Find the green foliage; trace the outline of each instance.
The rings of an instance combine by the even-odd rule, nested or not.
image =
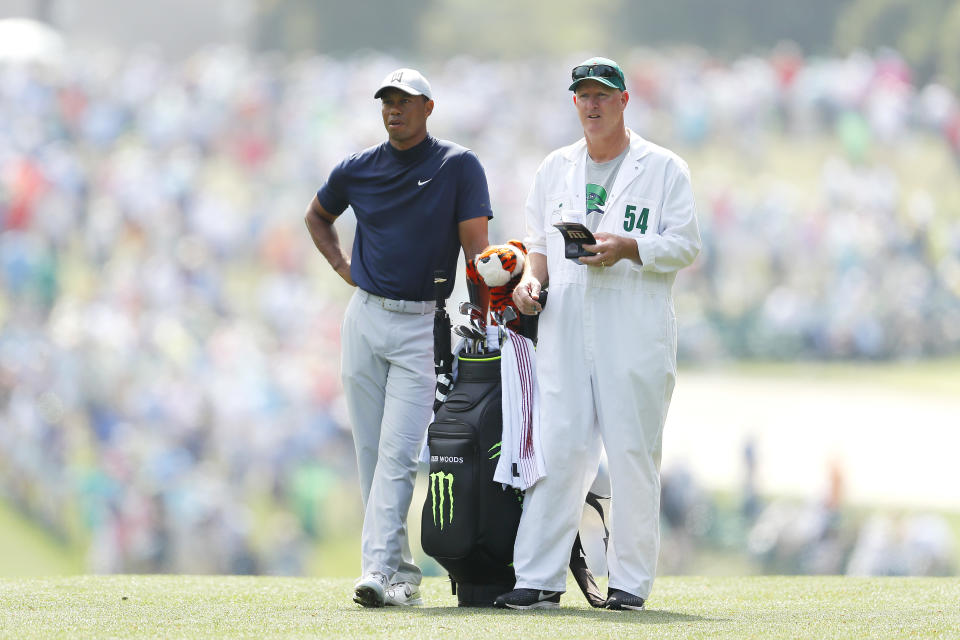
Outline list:
[[[960,86],[960,36],[960,0],[927,0],[920,2],[909,0],[854,0],[844,11],[837,24],[835,40],[837,48],[842,52],[858,48],[873,50],[879,47],[892,47],[900,52],[924,80],[940,75],[955,88]]]
[[[805,51],[817,53],[828,51],[832,45],[832,25],[848,0],[807,0],[803,2],[771,2],[767,0],[674,0],[667,2],[656,0],[640,0],[623,4],[623,17],[618,21],[620,34],[631,46],[660,45],[686,43],[702,47],[717,54],[739,55],[759,49],[767,49],[784,40],[796,41]]]
[[[912,65],[921,83],[939,76],[955,89],[960,87],[960,0],[806,0],[802,2],[771,2],[767,0],[628,0],[599,0],[588,5],[572,0],[489,0],[480,3],[467,0],[406,0],[401,3],[375,2],[338,2],[334,0],[259,0],[256,39],[260,48],[292,51],[313,50],[336,55],[372,50],[430,58],[464,55],[487,58],[570,55],[601,49],[612,56],[621,56],[633,48],[693,45],[720,56],[733,57],[768,50],[784,40],[796,43],[806,55],[845,54],[856,49],[897,48]]]
[[[421,21],[435,3],[430,0],[404,0],[400,2],[344,2],[337,0],[259,0],[256,41],[260,48],[287,51],[316,50],[324,53],[341,54],[354,52],[360,49],[373,49],[386,52],[408,52],[418,48]]]
[[[939,31],[938,35],[940,44],[939,57],[937,72],[944,81],[955,90],[960,91],[960,1],[955,1],[952,6],[946,13],[939,26]]]
[[[468,0],[443,0],[424,16],[421,48],[424,53],[438,53],[453,55],[466,53],[483,57],[506,57],[568,54],[596,46],[599,40],[604,48],[612,46],[622,50],[624,45],[616,39],[617,23],[621,15],[620,0],[597,0],[588,6],[576,0],[527,0],[523,2],[512,0],[487,0],[483,2]]]
[[[487,638],[614,638],[627,637],[739,639],[744,638],[954,638],[960,630],[960,579],[843,578],[839,577],[658,578],[647,612],[619,612],[590,609],[571,580],[559,610],[527,612],[458,608],[445,579],[427,579],[421,590],[428,606],[416,608],[363,609],[351,602],[352,581],[290,578],[163,576],[111,576],[58,579],[0,580],[0,636],[14,638],[141,637],[346,638],[431,638],[483,640]]]

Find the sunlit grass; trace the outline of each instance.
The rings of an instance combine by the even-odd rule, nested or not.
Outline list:
[[[701,578],[679,577],[658,579],[646,612],[619,612],[590,609],[580,594],[569,590],[557,611],[523,612],[458,608],[445,579],[429,578],[422,588],[427,606],[420,608],[363,609],[351,602],[351,580],[172,576],[113,576],[46,579],[0,580],[0,636],[14,638],[103,637],[246,638],[316,637],[329,638],[550,638],[738,638],[948,638],[960,635],[960,579],[923,579],[808,577]]]

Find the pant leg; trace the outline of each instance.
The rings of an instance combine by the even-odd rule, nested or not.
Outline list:
[[[423,578],[420,569],[414,564],[407,537],[406,521],[412,498],[419,456],[431,415],[436,381],[433,366],[433,320],[431,315],[391,313],[386,354],[389,362],[377,463],[365,512],[363,554],[372,569],[383,571],[395,582],[404,581],[419,584]]]
[[[572,547],[581,519],[586,492],[595,475],[600,454],[599,437],[596,429],[590,380],[584,366],[582,330],[578,328],[577,288],[554,287],[551,291],[550,305],[540,318],[537,364],[541,398],[541,438],[546,476],[526,491],[520,524],[514,549],[514,566],[517,578],[516,587],[565,592],[567,568]]]
[[[660,494],[660,463],[664,423],[675,381],[675,326],[669,298],[639,293],[626,306],[623,294],[610,290],[596,290],[587,295],[594,301],[589,307],[606,317],[605,331],[595,333],[595,350],[598,355],[596,371],[600,431],[608,459],[611,486],[610,537],[608,550],[609,586],[646,598],[650,595],[656,572],[660,543],[659,516]],[[612,341],[608,336],[631,336],[629,341]]]
[[[388,363],[384,355],[386,328],[385,319],[382,314],[371,313],[360,297],[355,293],[346,310],[341,330],[341,377],[351,425],[356,454],[363,506],[366,508],[377,462],[387,383]]]

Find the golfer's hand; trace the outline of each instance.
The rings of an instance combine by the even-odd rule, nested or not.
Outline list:
[[[513,291],[512,297],[514,302],[521,313],[525,315],[535,315],[542,311],[542,307],[539,302],[539,297],[541,289],[541,284],[536,278],[524,276]]]
[[[349,261],[345,261],[334,270],[348,285],[356,287],[355,283],[352,279],[350,272],[350,265]]]

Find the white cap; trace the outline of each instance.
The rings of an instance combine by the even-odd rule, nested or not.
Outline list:
[[[395,88],[412,95],[423,95],[432,100],[432,90],[429,83],[421,73],[413,69],[406,68],[402,68],[391,72],[383,80],[380,87],[374,95],[375,99],[379,99],[383,91],[389,88]]]

